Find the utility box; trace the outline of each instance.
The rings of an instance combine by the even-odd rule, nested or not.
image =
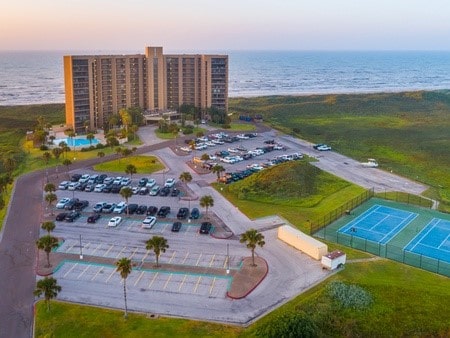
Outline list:
[[[323,269],[334,270],[334,269],[342,267],[346,262],[346,254],[341,251],[337,250],[322,256],[321,262]]]

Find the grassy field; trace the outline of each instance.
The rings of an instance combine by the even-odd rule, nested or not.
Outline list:
[[[317,143],[321,142],[329,144],[337,151],[361,161],[371,158],[377,158],[381,168],[424,183],[432,187],[426,195],[441,200],[443,211],[450,211],[450,176],[447,171],[450,164],[450,93],[446,91],[430,92],[385,93],[373,94],[292,96],[282,96],[251,98],[231,98],[229,104],[231,110],[253,114],[263,114],[265,122],[289,134]]]
[[[152,156],[129,156],[131,157],[121,158],[115,160],[101,163],[94,166],[94,169],[98,171],[109,172],[125,173],[126,168],[129,164],[133,164],[137,168],[137,173],[142,174],[150,174],[161,170],[165,168],[163,164],[156,157]]]
[[[123,320],[123,312],[92,307],[55,302],[52,303],[50,312],[46,312],[44,302],[37,303],[36,326],[36,337],[140,337],[148,335],[155,337],[256,337],[258,328],[275,319],[282,313],[296,311],[304,313],[318,323],[323,337],[447,337],[450,333],[450,307],[446,306],[450,301],[450,291],[448,287],[448,278],[442,277],[394,262],[382,260],[359,263],[347,264],[344,270],[272,312],[246,329],[224,325],[170,318],[150,319],[138,314],[130,314],[128,320]],[[344,308],[335,303],[325,291],[328,284],[335,279],[361,287],[372,295],[373,303],[368,309],[359,310]]]

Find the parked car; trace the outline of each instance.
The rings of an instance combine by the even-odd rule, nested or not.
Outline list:
[[[71,182],[67,181],[63,181],[59,183],[58,188],[58,189],[62,190],[66,190]]]
[[[63,221],[68,214],[67,212],[62,212],[64,213],[58,213],[56,216],[56,221]]]
[[[158,210],[159,209],[155,206],[149,206],[147,209],[146,215],[147,214],[149,216],[153,216],[157,214]]]
[[[81,211],[86,208],[89,204],[89,201],[85,200],[80,200],[82,201],[79,201],[74,204],[74,208],[73,209],[77,211]]]
[[[190,214],[189,218],[192,219],[198,219],[200,217],[200,213],[198,208],[193,208]]]
[[[325,144],[323,145],[322,145],[316,148],[317,150],[322,151],[331,151],[332,149],[331,147]]]
[[[86,187],[88,184],[87,182],[83,182],[85,183],[80,183],[79,187],[78,185],[76,189],[76,190],[83,191],[84,191]]]
[[[181,228],[182,224],[183,223],[176,221],[178,222],[174,222],[171,229],[172,232],[179,232]]]
[[[212,224],[209,222],[203,222],[202,224],[201,222],[200,232],[199,230],[200,234],[209,234],[210,230],[211,230]]]
[[[122,181],[123,177],[119,176],[117,178],[116,176],[113,182],[113,184],[118,185],[120,185]]]
[[[147,206],[145,205],[139,205],[139,206],[136,211],[136,214],[145,214],[147,211]]]
[[[156,180],[151,178],[149,179],[148,180],[146,184],[146,187],[151,188],[156,184]]]
[[[123,187],[119,184],[113,184],[111,188],[111,193],[115,193],[116,194],[120,192],[120,189]]]
[[[94,191],[95,187],[95,183],[88,183],[85,188],[84,191],[86,192],[90,192]]]
[[[100,219],[101,215],[100,217],[100,214],[96,214],[89,216],[87,219],[87,223],[96,223],[97,220]]]
[[[151,229],[154,225],[156,222],[156,217],[152,216],[148,216],[143,220],[142,224],[142,228],[144,228]]]
[[[126,209],[125,208],[125,212],[126,212],[131,215],[132,214],[133,214],[137,211],[138,207],[138,204],[132,203],[130,205],[129,203]]]
[[[90,175],[88,174],[84,174],[80,177],[79,182],[82,183],[87,183],[90,177]]]
[[[127,186],[131,184],[131,179],[127,177],[124,177],[121,181],[120,185],[121,184],[123,186]]]
[[[66,216],[64,220],[67,222],[75,222],[73,221],[80,217],[81,213],[77,211],[73,211],[66,215]]]
[[[175,184],[176,182],[174,178],[170,178],[166,179],[164,186],[167,187],[172,188]]]
[[[103,207],[102,212],[105,213],[112,213],[116,207],[116,204],[114,203],[108,203]]]
[[[100,174],[97,180],[97,182],[101,184],[103,183],[107,184],[104,182],[107,177],[108,177],[107,174]]]
[[[59,203],[56,204],[56,208],[59,209],[64,209],[65,205],[70,201],[70,198],[69,198],[65,197],[67,198],[63,198],[57,202]]]
[[[131,187],[133,195],[134,194],[138,194],[140,190],[140,187],[136,186],[132,187]]]
[[[176,189],[178,188],[173,188],[173,190],[171,192],[171,196],[174,197],[178,196],[180,194],[180,190]]]
[[[140,194],[138,195],[145,195],[149,194],[149,190],[148,188],[144,186],[145,187],[142,187],[140,188],[138,193]]]
[[[138,183],[138,186],[141,187],[145,187],[148,181],[148,178],[143,177],[145,178],[141,178]]]
[[[115,213],[119,214],[124,212],[127,206],[127,204],[126,203],[122,201],[123,202],[118,203],[115,207],[113,211],[113,213]]]
[[[80,201],[79,200],[78,198],[73,198],[71,199],[70,199],[68,203],[66,203],[65,207],[64,205],[64,209],[69,210],[73,210],[74,207],[76,202]]]
[[[72,182],[68,185],[67,189],[71,191],[75,191],[76,189],[80,184],[79,182]]]
[[[170,212],[170,207],[168,206],[162,206],[159,210],[157,214],[157,216],[163,218],[167,217],[167,216]]]
[[[189,213],[189,209],[185,207],[181,207],[178,212],[177,215],[177,219],[186,219],[188,217]]]
[[[108,186],[105,184],[97,184],[94,189],[94,192],[99,192],[97,193],[103,192],[103,189]]]
[[[164,187],[160,190],[159,195],[164,197],[169,195],[171,190],[169,187],[166,186]]]
[[[122,219],[120,216],[116,216],[116,217],[111,218],[109,222],[108,223],[108,227],[115,227],[119,225],[121,223]]]
[[[150,190],[149,194],[150,196],[154,196],[158,195],[159,191],[160,191],[160,187],[157,185],[156,185]]]
[[[80,174],[73,174],[71,177],[71,182],[78,182],[82,175]]]
[[[97,202],[93,208],[93,212],[98,213],[102,212],[104,207],[108,205],[108,203],[106,202],[98,202],[98,204]]]

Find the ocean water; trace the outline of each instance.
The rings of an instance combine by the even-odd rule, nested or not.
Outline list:
[[[291,51],[219,51],[229,55],[229,97],[245,96],[321,94],[332,93],[360,93],[389,91],[450,89],[450,52],[325,52]],[[66,54],[109,54],[111,51],[79,52],[0,52],[0,105],[13,105],[39,103],[51,103],[64,102],[64,85],[62,56]],[[121,51],[116,53],[137,53]]]

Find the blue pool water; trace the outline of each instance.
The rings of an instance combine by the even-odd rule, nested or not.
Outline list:
[[[99,142],[99,140],[95,138],[90,141],[88,139],[84,138],[65,138],[63,139],[56,139],[53,141],[54,145],[59,145],[60,142],[64,142],[70,147],[88,147],[91,145],[97,145]]]

